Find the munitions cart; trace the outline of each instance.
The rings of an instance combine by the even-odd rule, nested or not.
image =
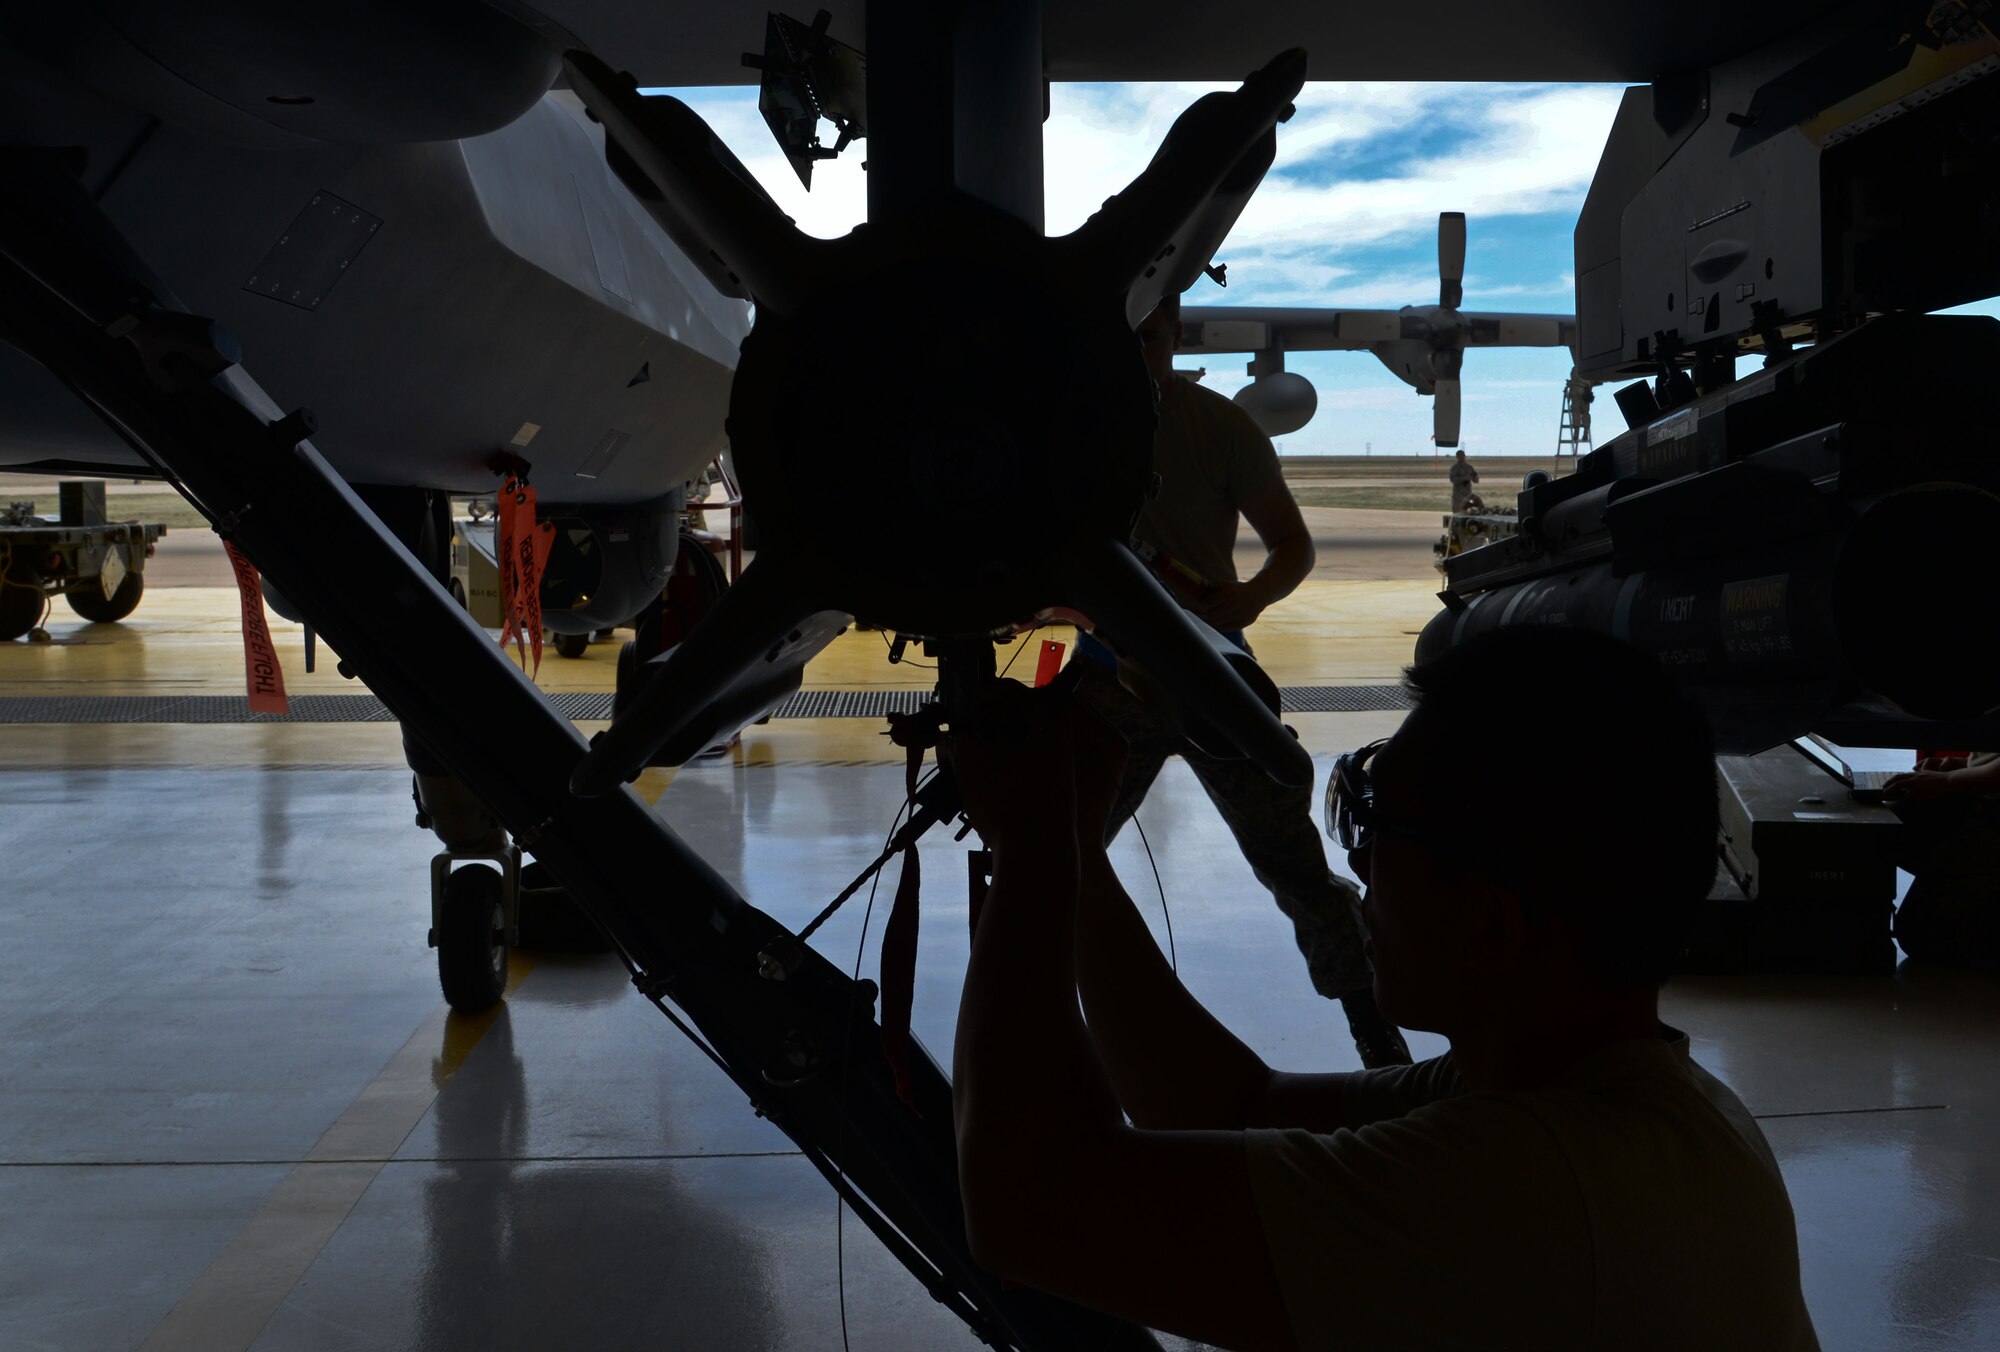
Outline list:
[[[56,518],[37,515],[33,501],[12,501],[0,515],[0,641],[12,640],[38,630],[54,596],[63,596],[75,613],[90,622],[115,622],[133,613],[143,595],[145,562],[167,528],[159,523],[113,522],[107,519],[104,481],[72,481],[59,484],[60,512]]]

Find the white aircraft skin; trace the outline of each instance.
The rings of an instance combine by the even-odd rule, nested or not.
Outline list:
[[[498,130],[460,140],[369,145],[246,146],[164,126],[148,136],[99,192],[99,205],[187,307],[218,319],[256,357],[261,379],[283,402],[324,412],[319,444],[349,481],[490,493],[494,451],[505,446],[535,464],[546,499],[603,504],[650,501],[690,478],[722,450],[721,418],[739,345],[750,328],[747,302],[719,295],[604,165],[603,134],[569,93],[550,93]],[[11,394],[0,423],[0,465],[145,473],[145,462],[38,367],[0,346],[0,377]],[[304,220],[349,206],[361,222],[350,237],[303,242],[341,256],[326,275],[285,258]]]

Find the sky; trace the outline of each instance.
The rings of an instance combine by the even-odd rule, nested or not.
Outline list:
[[[1204,279],[1186,293],[1186,304],[1393,308],[1437,303],[1436,220],[1441,210],[1467,213],[1468,240],[1462,309],[1570,314],[1575,309],[1571,234],[1623,91],[1615,85],[1324,83],[1307,84],[1292,119],[1278,128],[1277,161],[1216,258],[1229,266],[1226,290]],[[1145,167],[1175,116],[1201,94],[1228,84],[1055,84],[1044,134],[1047,230],[1066,234]],[[1318,414],[1306,427],[1278,441],[1283,454],[1431,454],[1431,402],[1394,377],[1369,353],[1287,354],[1287,368],[1308,376],[1319,392]],[[756,88],[667,90],[699,112],[803,230],[823,238],[843,235],[865,217],[864,142],[815,168],[812,192],[804,192],[756,110]],[[1553,453],[1570,359],[1566,349],[1473,349],[1463,366],[1463,443],[1470,456]],[[1179,363],[1206,367],[1205,383],[1228,395],[1247,382],[1243,358],[1210,354]],[[1600,444],[1624,428],[1616,406],[1604,396],[1594,408]],[[1035,353],[1029,352],[1019,368],[1032,379]],[[1967,310],[2000,314],[1991,301]]]

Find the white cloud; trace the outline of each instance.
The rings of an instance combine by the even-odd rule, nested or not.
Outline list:
[[[1428,262],[1439,210],[1465,210],[1474,247],[1465,287],[1469,309],[1567,309],[1574,280],[1566,273],[1551,280],[1546,252],[1535,257],[1533,275],[1512,270],[1507,252],[1479,250],[1483,224],[1528,214],[1573,213],[1581,204],[1621,96],[1616,86],[1318,84],[1301,91],[1295,116],[1279,128],[1277,169],[1260,188],[1222,252],[1232,275],[1227,292],[1201,282],[1191,298],[1207,304],[1264,303],[1390,307],[1434,301],[1437,279]],[[1052,235],[1072,231],[1147,165],[1174,119],[1202,94],[1229,85],[1056,85],[1044,130],[1046,221]],[[1367,442],[1383,453],[1419,453],[1429,447],[1430,405],[1366,354],[1299,354],[1289,363],[1318,386],[1321,412],[1311,425],[1285,439],[1287,453],[1359,453]],[[814,168],[814,190],[804,192],[756,111],[754,89],[679,90],[805,232],[837,238],[866,217],[865,142]],[[1543,452],[1552,447],[1568,353],[1482,351],[1468,356],[1466,433],[1472,453]],[[1240,358],[1182,359],[1209,367],[1208,384],[1227,394],[1247,383]],[[1414,150],[1427,133],[1443,129],[1451,150],[1426,156]]]
[[[1465,210],[1476,228],[1480,218],[1571,209],[1581,202],[1618,101],[1617,88],[1323,83],[1302,90],[1294,119],[1279,128],[1278,165],[1302,166],[1334,149],[1398,135],[1439,117],[1472,128],[1472,141],[1450,156],[1407,162],[1397,174],[1314,185],[1274,175],[1262,185],[1229,241],[1231,251],[1263,250],[1266,263],[1302,282],[1338,280],[1338,265],[1278,256],[1276,250],[1340,251],[1393,238],[1406,243],[1431,236],[1439,210]],[[1069,233],[1145,168],[1174,119],[1202,94],[1228,85],[1054,86],[1044,132],[1046,221],[1051,234]],[[802,189],[756,110],[754,90],[677,91],[715,130],[802,229],[821,238],[842,235],[865,218],[866,188],[860,165],[866,142],[815,168],[812,192]]]
[[[1431,235],[1440,210],[1463,210],[1473,231],[1482,219],[1576,209],[1581,203],[1616,108],[1616,89],[1559,88],[1512,97],[1497,97],[1487,104],[1473,141],[1449,156],[1406,163],[1398,175],[1315,186],[1281,178],[1268,180],[1252,200],[1230,241],[1233,247],[1288,244],[1338,248]]]

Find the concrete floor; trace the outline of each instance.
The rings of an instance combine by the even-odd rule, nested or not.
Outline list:
[[[841,1336],[834,1197],[812,1169],[630,985],[611,959],[517,956],[507,1004],[483,1020],[445,1017],[424,937],[427,834],[413,828],[393,725],[100,725],[0,725],[0,943],[13,960],[0,990],[0,1349],[832,1348]],[[1670,985],[1667,1014],[1761,1118],[1793,1190],[1808,1301],[1827,1349],[2000,1347],[2000,977],[1905,968],[1884,978],[1709,978]],[[855,719],[773,721],[730,757],[644,781],[660,812],[757,905],[796,928],[874,853],[901,798],[900,775],[874,722]],[[1190,775],[1174,764],[1141,815],[1154,843],[1186,981],[1273,1064],[1292,1069],[1353,1067],[1337,1010],[1312,995],[1285,923],[1253,882]],[[152,594],[128,624],[85,627],[58,609],[54,645],[0,644],[0,695],[241,689],[227,592]],[[1259,628],[1260,647],[1280,683],[1386,683],[1433,604],[1429,584],[1314,583]],[[850,1219],[845,1229],[845,1313],[856,1348],[969,1348],[972,1339]],[[913,1022],[921,1040],[945,1061],[967,945],[953,887],[931,882]],[[925,673],[887,667],[875,635],[853,635],[811,678],[818,685],[921,684]],[[1390,731],[1398,714],[1310,714],[1294,719],[1325,774],[1332,753]],[[580,663],[545,663],[545,685],[585,689],[607,677],[613,649],[599,645]],[[851,966],[861,937],[858,901],[814,938],[834,962]],[[1159,900],[1130,832],[1117,862],[1158,926]],[[926,876],[957,878],[957,847],[934,832]],[[326,667],[294,688],[349,689]]]

